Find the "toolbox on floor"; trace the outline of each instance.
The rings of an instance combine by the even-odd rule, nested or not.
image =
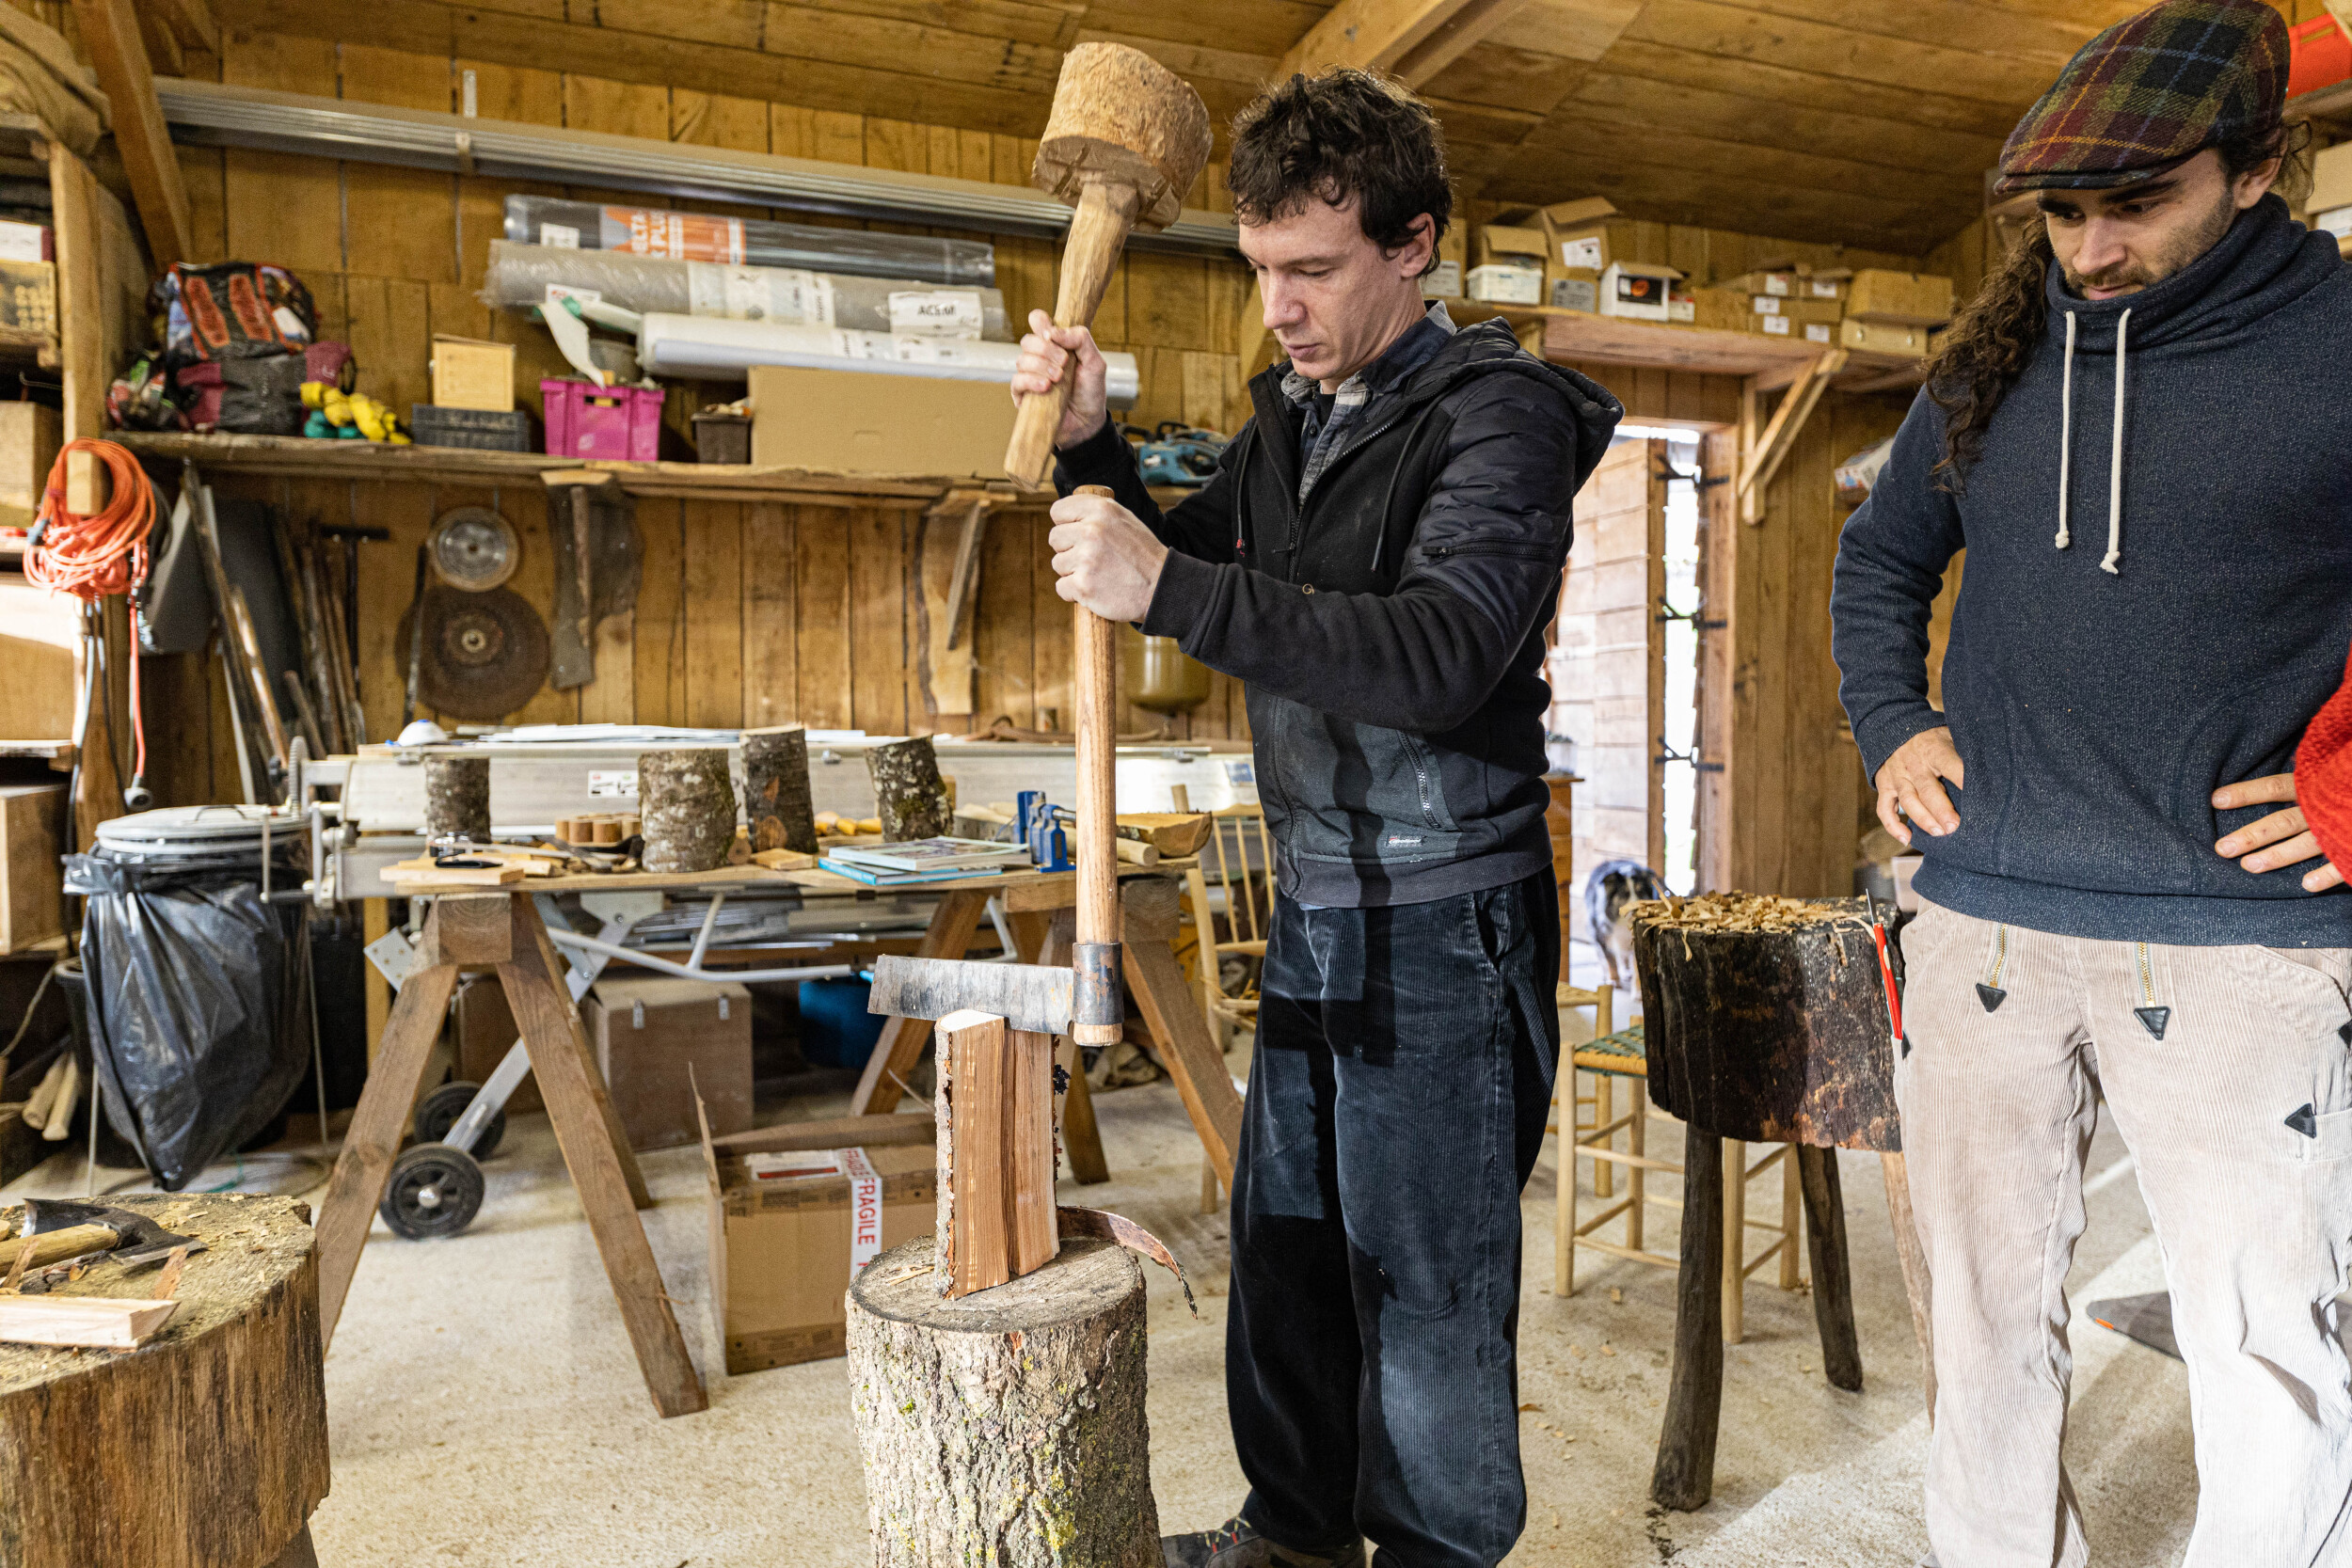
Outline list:
[[[598,980],[584,1000],[583,1018],[616,1113],[633,1148],[649,1149],[693,1143],[697,1138],[696,1096],[699,1091],[712,1133],[742,1132],[752,1125],[751,994],[744,986],[671,978]]]
[[[417,445],[528,452],[532,448],[529,416],[524,410],[495,411],[413,404],[410,422],[413,440]]]

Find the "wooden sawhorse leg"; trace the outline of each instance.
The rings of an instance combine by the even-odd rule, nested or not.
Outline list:
[[[1103,1148],[1081,1050],[1069,1036],[1056,1036],[1056,1062],[1064,1071],[1067,1086],[1062,1099],[1062,1148],[1068,1157],[1073,1178],[1082,1185],[1107,1182],[1110,1174]],[[1053,912],[1045,937],[1034,960],[1046,967],[1065,967],[1071,963],[1074,940],[1074,908]]]
[[[880,1115],[894,1112],[904,1091],[904,1082],[916,1065],[931,1030],[930,1021],[888,1016],[851,1100],[851,1115]],[[990,895],[984,891],[955,889],[944,892],[915,955],[928,959],[960,959],[966,954]]]
[[[428,915],[419,951],[422,965],[403,987],[333,1176],[318,1224],[323,1343],[331,1339],[460,964],[495,964],[525,1044],[570,1175],[580,1199],[657,1409],[666,1417],[706,1409],[708,1400],[684,1345],[636,1209],[649,1205],[641,1173],[589,1053],[586,1037],[543,925],[528,894],[438,896]]]

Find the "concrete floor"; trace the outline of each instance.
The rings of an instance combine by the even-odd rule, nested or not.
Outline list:
[[[809,1568],[871,1561],[843,1361],[727,1376],[719,1365],[707,1297],[707,1198],[698,1150],[665,1150],[644,1159],[657,1206],[644,1216],[690,1347],[711,1389],[708,1412],[666,1422],[654,1415],[544,1116],[517,1116],[490,1167],[485,1212],[464,1236],[407,1243],[376,1226],[327,1364],[334,1488],[313,1521],[323,1565]],[[1714,1501],[1692,1514],[1661,1512],[1646,1496],[1668,1378],[1675,1279],[1665,1269],[1581,1258],[1578,1296],[1551,1296],[1553,1162],[1549,1150],[1525,1197],[1521,1433],[1530,1499],[1527,1531],[1509,1562],[1572,1568],[1909,1567],[1926,1548],[1918,1492],[1926,1430],[1912,1337],[1874,1157],[1841,1157],[1867,1387],[1850,1396],[1824,1384],[1808,1295],[1751,1284],[1745,1343],[1728,1350]],[[1198,1212],[1200,1154],[1172,1087],[1164,1082],[1097,1098],[1113,1181],[1079,1200],[1126,1214],[1165,1239],[1193,1277],[1203,1318],[1189,1320],[1172,1278],[1150,1268],[1152,1475],[1164,1529],[1209,1528],[1233,1513],[1245,1491],[1227,1436],[1222,1378],[1226,1221]],[[2185,1545],[2196,1492],[2181,1366],[2087,1322],[2077,1313],[2070,1457],[2099,1563],[2175,1563]],[[2120,1140],[2103,1127],[2091,1153],[2090,1224],[2070,1286],[2074,1303],[2163,1288],[2153,1240]],[[11,1189],[79,1194],[80,1161],[66,1154]],[[1756,1183],[1750,1216],[1777,1213],[1777,1173]],[[1672,1251],[1673,1212],[1652,1210],[1650,1244]],[[836,1102],[809,1100],[794,1116],[836,1115]],[[1653,1148],[1678,1148],[1679,1132],[1660,1123]]]

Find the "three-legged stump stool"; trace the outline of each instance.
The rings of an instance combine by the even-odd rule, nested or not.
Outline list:
[[[1789,1143],[1798,1157],[1825,1375],[1835,1387],[1860,1390],[1862,1368],[1854,1324],[1836,1147],[1881,1152],[1914,1321],[1926,1352],[1925,1281],[1913,1234],[1893,1085],[1893,1037],[1888,1002],[1867,904],[1861,899],[1820,900],[1740,926],[1739,895],[1650,906],[1635,927],[1634,950],[1644,1004],[1650,1096],[1687,1125],[1675,1365],[1653,1483],[1654,1499],[1676,1510],[1696,1510],[1710,1498],[1723,1377],[1722,1280],[1725,1234],[1723,1140]]]
[[[529,891],[516,891],[435,896],[417,948],[417,966],[403,984],[335,1168],[317,1225],[322,1341],[330,1340],[421,1084],[460,966],[495,965],[656,1407],[665,1417],[704,1410],[708,1400],[685,1346],[637,1212],[653,1204],[596,1065],[560,962]]]

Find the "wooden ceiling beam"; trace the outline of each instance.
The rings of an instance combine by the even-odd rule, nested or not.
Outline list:
[[[1867,115],[1776,102],[1595,69],[1556,110],[1617,122],[1630,128],[1660,126],[1723,140],[1817,150],[1865,164],[1918,170],[1938,176],[1991,166],[2000,152],[2002,138]],[[1539,129],[1528,140],[1540,145],[1548,139]]]
[[[1606,62],[1609,71],[1676,87],[1696,87],[1778,104],[1843,112],[2004,140],[2024,110],[2021,105],[1992,103],[1922,88],[1917,85],[1888,87],[1762,61],[1690,52],[1671,40],[1655,41],[1628,35],[1613,47]]]
[[[1580,103],[1570,103],[1520,143],[1523,148],[1544,147],[1576,155],[1593,147],[1638,147],[1642,160],[1736,179],[1747,179],[1838,196],[1883,199],[1897,203],[1966,206],[1981,199],[1981,175],[1962,165],[1933,172],[1892,167],[1849,159],[1811,143],[1795,148],[1677,132],[1664,125],[1633,123],[1585,115]]]
[[[1275,73],[1279,81],[1295,72],[1311,74],[1341,66],[1390,73],[1414,87],[1447,66],[1518,11],[1528,0],[1341,0],[1283,55]]]
[[[74,0],[74,12],[83,45],[88,51],[111,110],[111,128],[129,180],[152,261],[159,270],[191,258],[189,206],[168,129],[154,89],[151,69],[131,0]]]
[[[217,55],[219,51],[220,30],[208,0],[141,0],[141,11],[154,13],[169,29],[182,46],[199,49]]]
[[[1085,13],[1088,26],[1146,38],[1268,55],[1279,59],[1323,19],[1329,8],[1298,0],[1185,0],[1178,5],[1166,0],[1093,0]]]
[[[2056,71],[2040,60],[2012,59],[1989,50],[1960,50],[1870,34],[1708,0],[1648,0],[1624,35],[1670,48],[1741,61],[1760,61],[1838,81],[1858,81],[1916,94],[1933,83],[1932,91],[2006,109],[2012,118],[2044,89]]]
[[[2106,24],[2036,15],[1976,0],[1904,0],[1897,7],[1881,0],[1767,0],[1776,17],[1801,20],[1860,35],[1908,40],[1974,54],[1992,54],[2032,66],[2052,78],[2079,47]],[[2113,22],[2145,8],[2132,0],[2108,0]]]

